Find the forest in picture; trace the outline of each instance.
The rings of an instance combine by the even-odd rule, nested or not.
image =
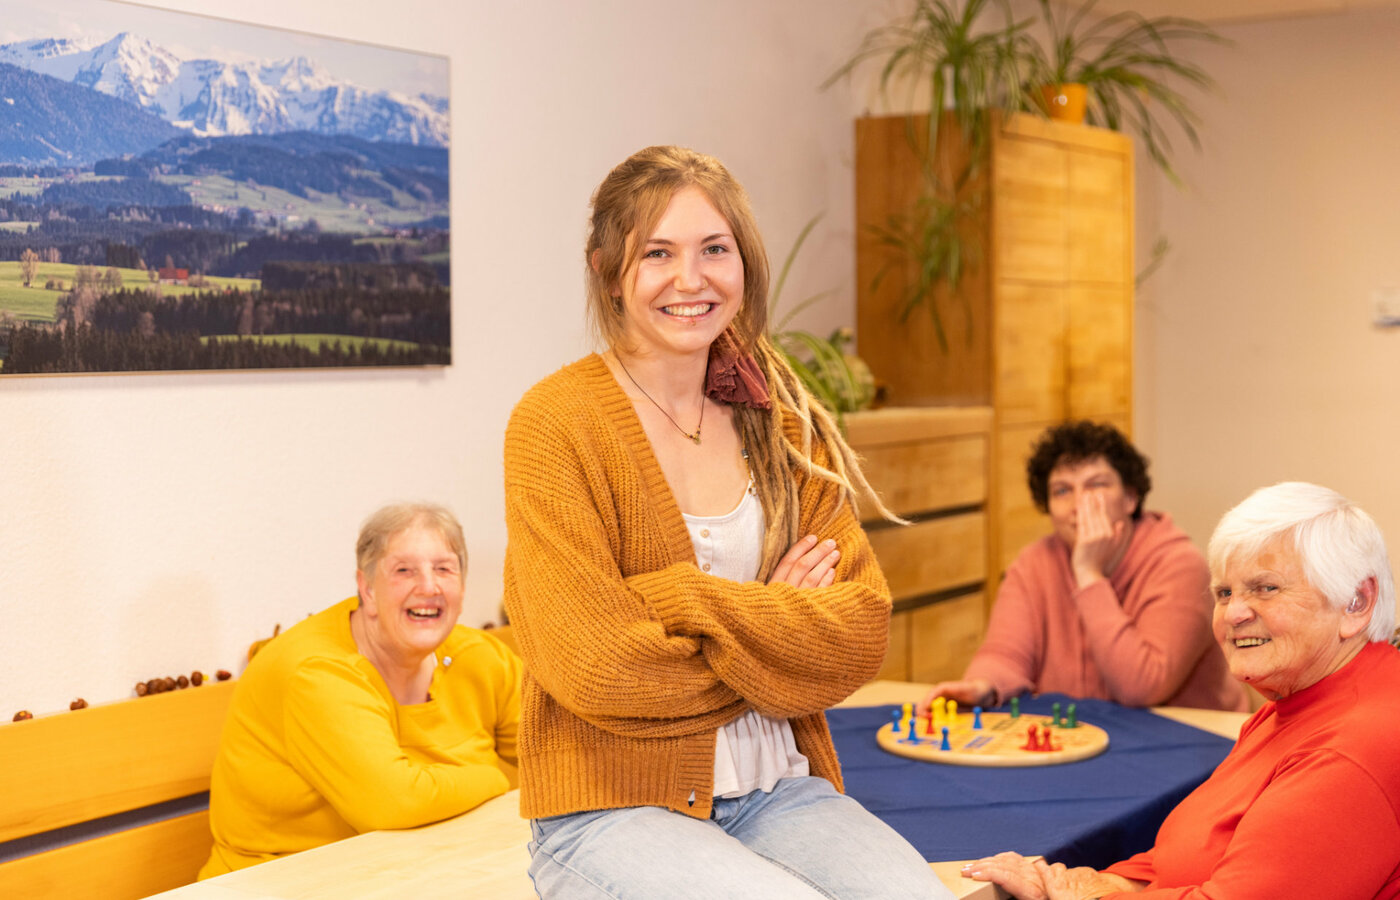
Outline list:
[[[0,9],[36,36],[0,45],[0,375],[351,366],[447,365],[451,362],[447,62],[443,58],[100,0],[73,0],[42,11],[26,0],[0,0]]]

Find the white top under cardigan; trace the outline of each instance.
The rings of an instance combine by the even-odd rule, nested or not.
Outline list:
[[[809,775],[809,761],[797,750],[791,727],[787,720],[765,717],[752,709],[717,731],[713,796],[721,798],[740,797],[755,790],[771,791],[780,778]],[[754,581],[759,574],[766,523],[761,505],[751,485],[734,510],[719,516],[697,516],[683,514],[701,571],[737,582]]]

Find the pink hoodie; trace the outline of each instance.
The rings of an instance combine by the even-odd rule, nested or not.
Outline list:
[[[987,636],[963,677],[989,679],[1003,700],[1028,688],[1038,693],[1057,692],[1076,697],[1109,699],[1130,706],[1168,705],[1246,711],[1250,707],[1244,687],[1232,678],[1212,633],[1208,570],[1203,556],[1166,514],[1143,511],[1126,552],[1111,576],[1077,590],[1066,545],[1053,535],[1026,546],[1006,573],[990,619]]]

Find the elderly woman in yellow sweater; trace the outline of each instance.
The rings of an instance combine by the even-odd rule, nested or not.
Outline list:
[[[515,654],[491,634],[455,624],[461,611],[466,554],[461,527],[448,510],[428,504],[402,504],[382,508],[365,522],[356,545],[358,594],[302,621],[260,649],[237,684],[212,775],[210,816],[215,846],[199,877],[205,878],[372,830],[413,827],[459,814],[509,789],[505,765],[515,766],[521,665]]]
[[[814,403],[766,336],[769,264],[743,189],[717,160],[679,147],[651,147],[617,165],[595,192],[585,256],[589,312],[606,350],[567,366],[530,389],[512,414],[505,441],[507,527],[505,600],[525,661],[520,748],[522,813],[532,820],[531,875],[541,898],[950,897],[910,844],[841,792],[841,773],[822,712],[875,674],[886,650],[889,591],[857,519],[854,497],[864,478],[830,416]]]

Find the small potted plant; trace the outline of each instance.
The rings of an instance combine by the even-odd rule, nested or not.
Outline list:
[[[1029,92],[1052,117],[1099,125],[1118,131],[1129,129],[1137,133],[1151,157],[1171,179],[1177,180],[1170,164],[1171,145],[1165,123],[1174,121],[1195,147],[1199,145],[1196,115],[1177,86],[1211,87],[1214,83],[1201,66],[1178,55],[1180,45],[1194,41],[1223,42],[1222,38],[1202,23],[1179,17],[1148,18],[1129,10],[1103,17],[1092,14],[1096,0],[1058,16],[1049,0],[1037,0],[1050,37],[1046,45],[1033,44],[1037,92]]]

